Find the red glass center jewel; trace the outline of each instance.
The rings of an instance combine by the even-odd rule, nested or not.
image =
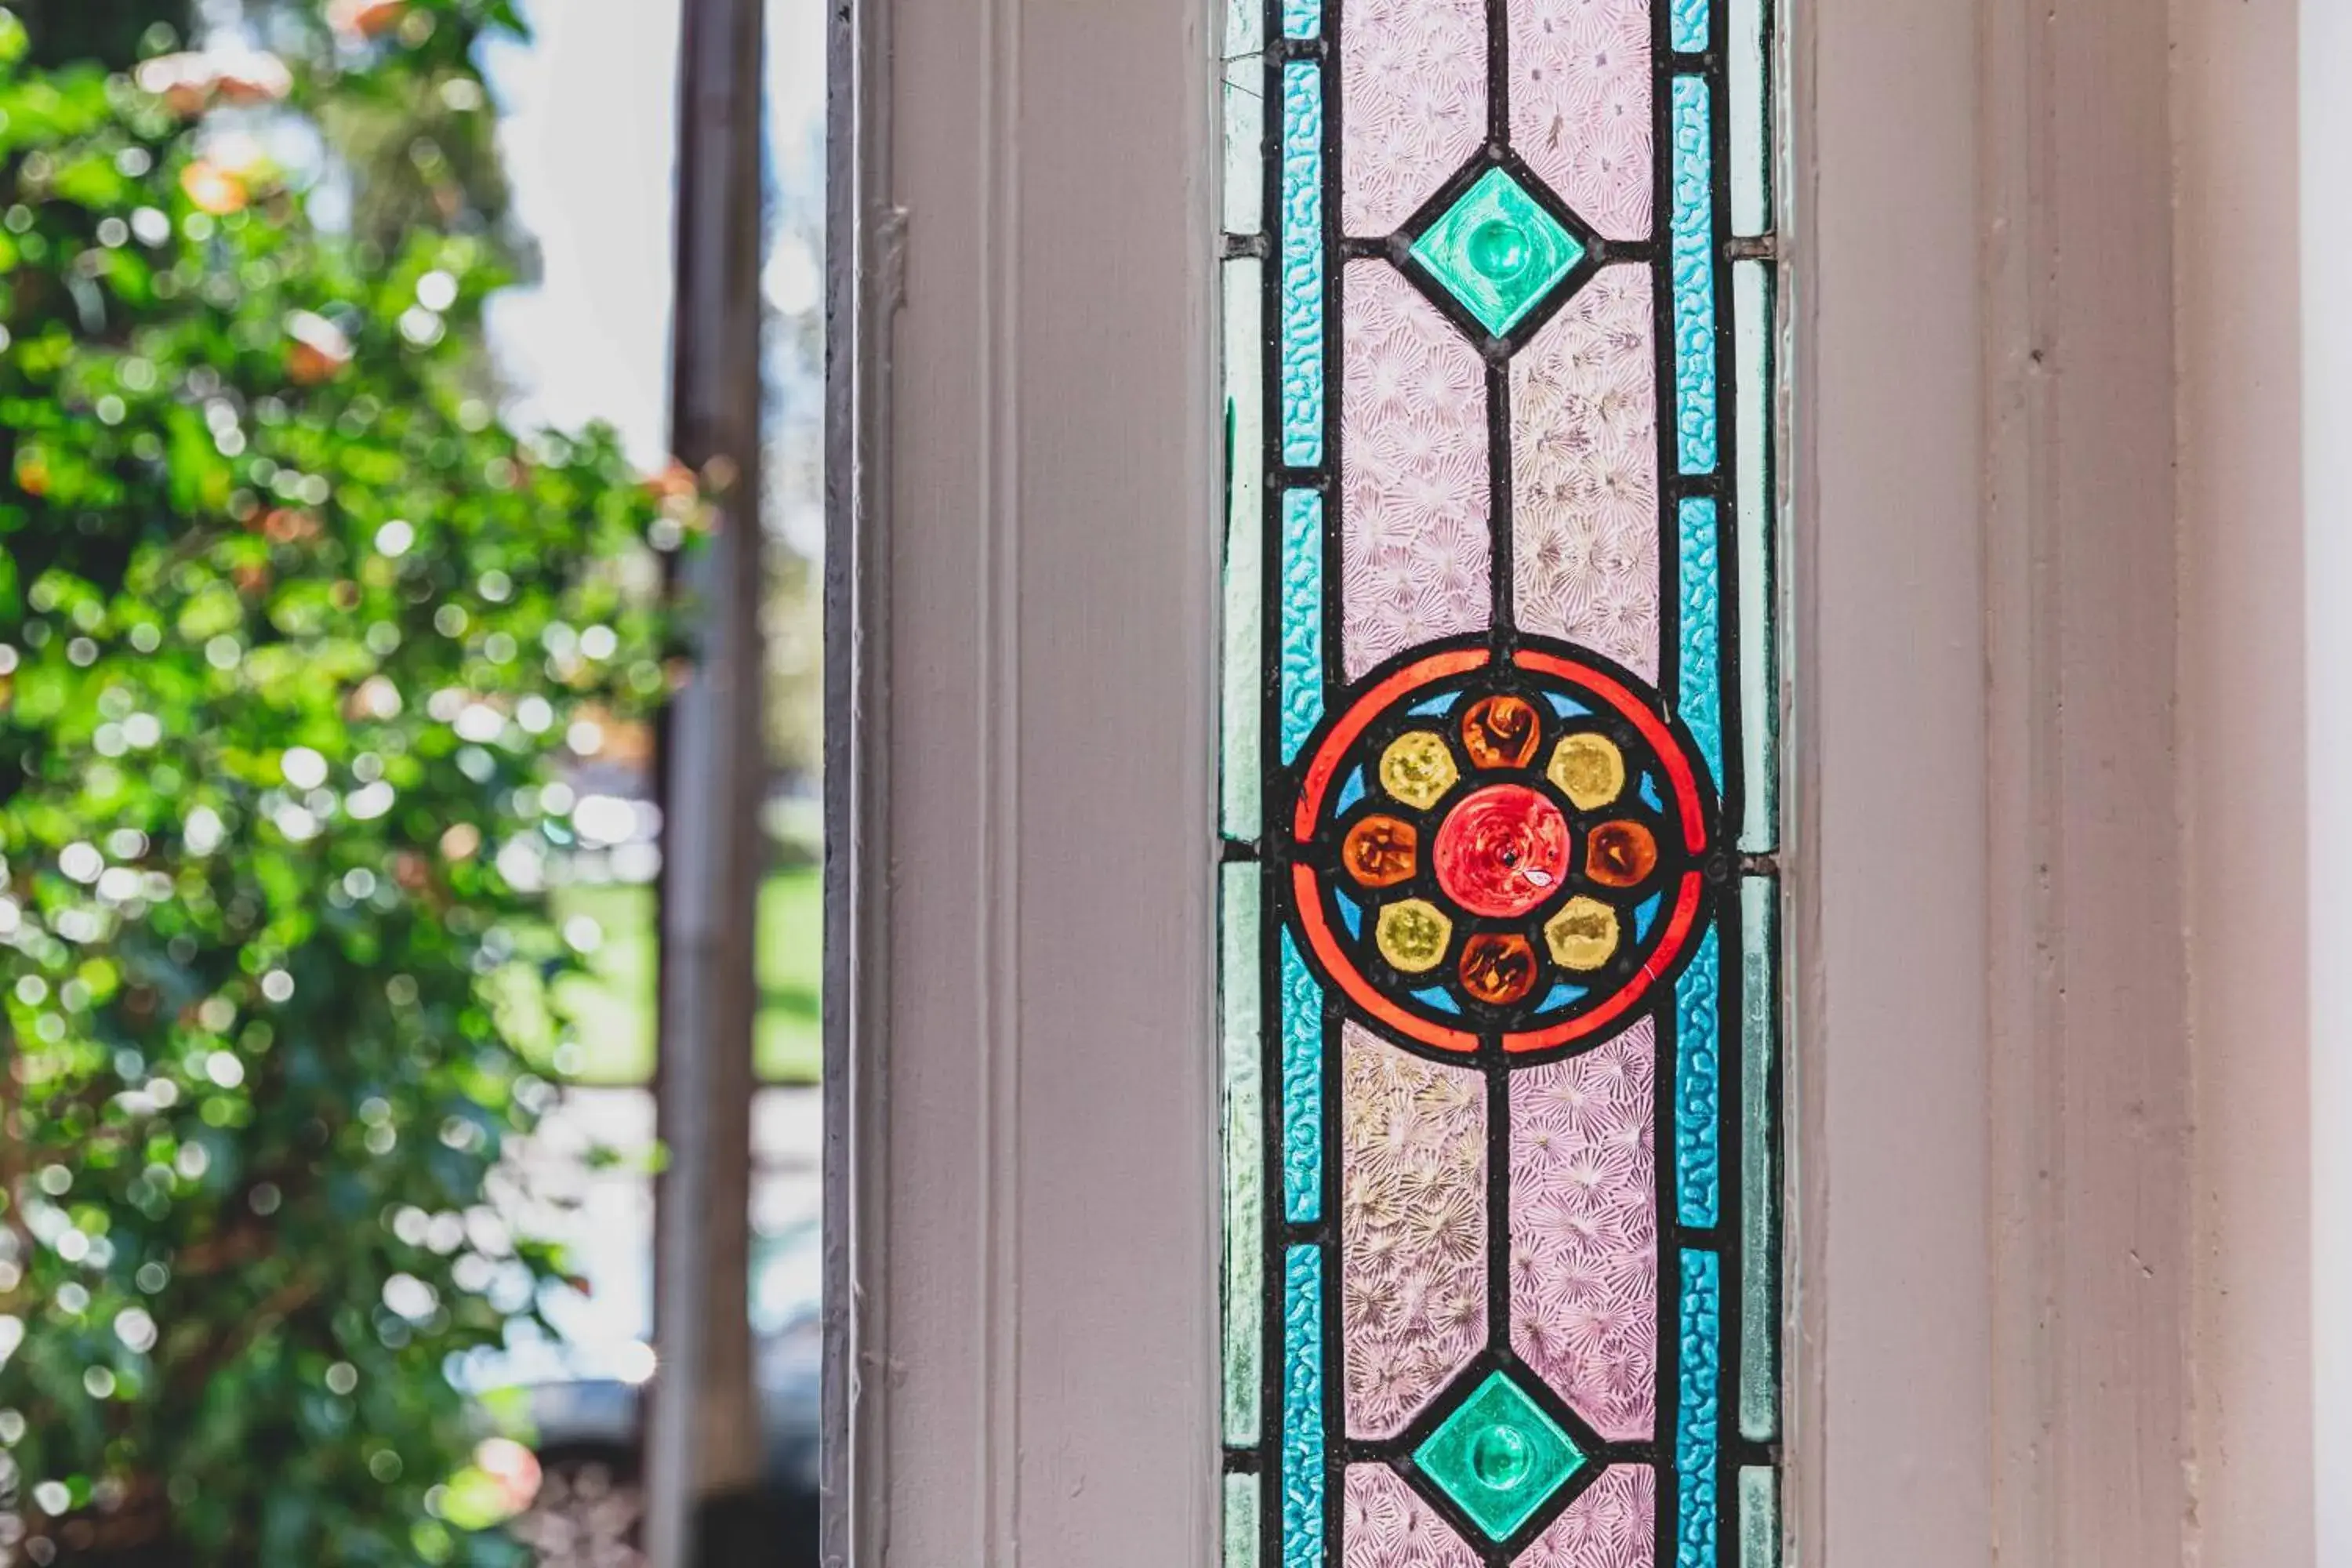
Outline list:
[[[1563,813],[1547,797],[1524,784],[1498,784],[1475,791],[1459,803],[1440,826],[1433,845],[1433,864],[1440,888],[1457,906],[1475,915],[1496,918],[1524,916],[1553,894],[1565,877],[1570,858],[1570,833]]]

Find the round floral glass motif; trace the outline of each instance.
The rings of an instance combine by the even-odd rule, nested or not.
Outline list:
[[[1484,641],[1422,649],[1369,679],[1336,712],[1311,751],[1294,819],[1293,879],[1299,926],[1322,968],[1358,1005],[1414,1043],[1465,1053],[1487,1043],[1516,1053],[1568,1046],[1627,1022],[1636,1004],[1688,951],[1702,898],[1709,802],[1688,746],[1647,689],[1617,666],[1564,645],[1532,641],[1502,661]]]

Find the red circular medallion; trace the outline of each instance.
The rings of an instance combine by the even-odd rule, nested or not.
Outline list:
[[[1534,789],[1518,784],[1496,784],[1471,794],[1450,811],[1436,832],[1433,868],[1441,889],[1458,906],[1479,916],[1509,919],[1526,915],[1549,898],[1561,884],[1570,860],[1570,832],[1564,814],[1553,802]]]

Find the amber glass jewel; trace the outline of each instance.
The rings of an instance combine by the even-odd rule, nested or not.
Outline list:
[[[1342,845],[1342,861],[1351,878],[1361,886],[1377,889],[1395,886],[1414,877],[1418,864],[1418,830],[1411,824],[1384,815],[1363,817],[1348,831]]]
[[[1586,874],[1594,882],[1604,887],[1621,889],[1635,887],[1650,876],[1657,864],[1659,854],[1655,837],[1648,827],[1636,821],[1618,820],[1601,824],[1591,830],[1587,842]]]
[[[1531,942],[1524,936],[1514,933],[1480,932],[1467,938],[1458,969],[1463,987],[1473,998],[1490,1005],[1504,1005],[1522,1000],[1533,990],[1537,976],[1537,958]]]
[[[1474,765],[1482,770],[1525,767],[1534,756],[1539,741],[1538,720],[1533,705],[1518,696],[1505,693],[1489,696],[1473,704],[1465,716],[1462,726],[1465,747]]]

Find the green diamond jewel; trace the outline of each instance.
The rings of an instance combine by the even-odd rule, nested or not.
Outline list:
[[[1494,1541],[1505,1541],[1584,1465],[1584,1457],[1569,1436],[1506,1374],[1497,1371],[1482,1383],[1415,1452],[1415,1464]]]
[[[1496,167],[1486,174],[1415,241],[1411,254],[1491,332],[1499,335],[1509,331],[1570,272],[1585,253],[1585,247],[1504,170]]]

